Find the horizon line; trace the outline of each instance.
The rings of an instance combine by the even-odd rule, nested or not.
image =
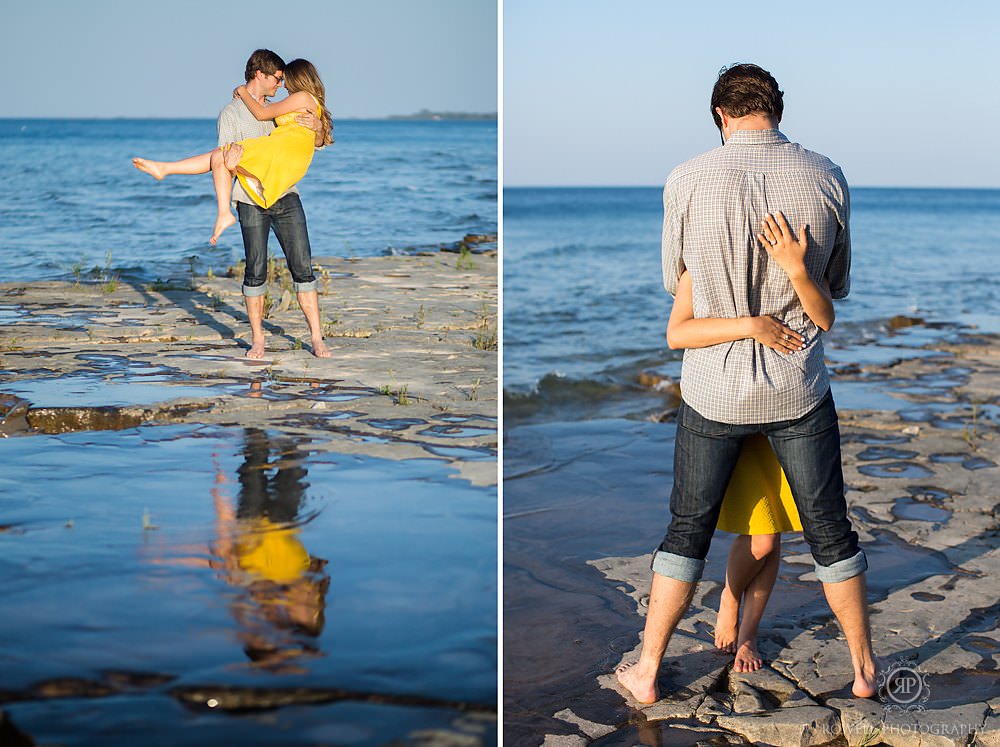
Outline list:
[[[47,116],[34,115],[30,116],[0,116],[0,121],[51,120],[78,121],[168,121],[216,120],[219,115],[209,116],[173,116],[169,117],[128,115],[114,116]],[[449,116],[441,116],[437,119],[430,117],[421,117],[422,111],[414,114],[394,114],[363,116],[339,116],[334,118],[339,121],[350,120],[366,121],[379,120],[406,121],[453,121]],[[440,115],[464,115],[454,118],[455,121],[490,121],[499,119],[497,113],[483,112],[431,112]],[[470,119],[476,116],[480,119]]]
[[[655,184],[504,184],[502,189],[641,189],[663,189],[663,183]],[[851,184],[849,189],[902,189],[925,190],[956,190],[979,191],[1000,191],[1000,186],[967,186],[953,185],[947,186],[911,185],[858,184]]]

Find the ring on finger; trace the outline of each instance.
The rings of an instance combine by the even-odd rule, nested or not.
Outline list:
[[[790,335],[786,333],[783,335],[783,339],[786,341],[790,340]]]

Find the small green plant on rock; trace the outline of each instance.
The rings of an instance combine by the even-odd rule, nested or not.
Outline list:
[[[119,283],[119,274],[111,272],[112,253],[109,249],[106,254],[106,262],[104,267],[100,272],[99,276],[101,281],[100,288],[103,294],[109,295],[113,293],[117,290]]]
[[[971,416],[971,421],[969,425],[963,428],[962,437],[971,450],[975,451],[978,448],[976,442],[979,437],[978,428],[978,407],[976,402],[971,402],[972,409]]]
[[[478,391],[481,384],[481,376],[473,383],[467,396],[470,401],[478,401]]]
[[[482,306],[481,318],[479,322],[479,330],[473,340],[473,346],[478,349],[486,351],[496,351],[498,348],[498,334],[496,325],[489,312],[488,306],[485,302]]]
[[[335,314],[333,317],[327,321],[324,322],[322,328],[322,333],[324,337],[334,336],[339,320]]]
[[[82,258],[71,266],[71,270],[74,276],[75,284],[77,286],[79,286],[81,282],[81,277],[83,270],[84,265],[84,261]]]
[[[472,260],[472,255],[467,246],[463,243],[460,248],[459,256],[456,265],[456,270],[470,270],[475,269],[475,265]]]
[[[878,744],[878,740],[881,734],[881,728],[877,726],[870,726],[858,743],[857,747],[869,747]]]

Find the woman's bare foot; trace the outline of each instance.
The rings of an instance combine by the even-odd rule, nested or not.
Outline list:
[[[167,175],[163,173],[160,162],[151,161],[141,158],[133,158],[132,161],[133,165],[139,170],[149,174],[158,180],[162,180]]]
[[[328,358],[332,356],[322,337],[311,339],[314,356],[318,358]]]
[[[254,340],[250,349],[247,351],[246,356],[249,359],[263,359],[265,351],[264,340]]]
[[[728,585],[723,590],[720,600],[720,604],[715,627],[715,645],[717,649],[730,653],[736,653],[737,631],[739,607],[739,602],[730,591]]]
[[[216,244],[217,240],[224,230],[238,222],[236,218],[231,212],[226,212],[218,216],[214,229],[214,232],[210,240],[210,244],[214,246]]]
[[[227,170],[231,172],[235,172],[241,158],[244,150],[243,146],[237,143],[233,143],[224,149],[224,164]]]
[[[755,645],[755,641],[743,641],[739,645],[736,651],[736,655],[733,667],[733,671],[740,673],[751,672],[756,671],[763,666],[763,661],[760,657]]]
[[[615,671],[618,681],[631,695],[636,701],[642,704],[648,704],[656,702],[659,697],[656,682],[656,671],[650,676],[640,671],[639,661],[620,665]]]

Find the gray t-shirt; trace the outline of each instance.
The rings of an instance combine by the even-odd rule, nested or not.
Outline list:
[[[804,261],[810,276],[818,283],[828,279],[833,299],[846,298],[850,285],[851,248],[849,226],[849,188],[840,168],[826,158],[789,141],[778,129],[734,131],[725,144],[674,169],[664,188],[664,221],[662,239],[663,281],[668,292],[675,294],[682,264],[691,274],[694,318],[735,318],[772,315],[805,337],[805,349],[789,354],[779,353],[749,338],[685,351],[681,377],[682,399],[704,417],[728,424],[768,423],[800,418],[820,403],[829,389],[821,331],[807,316],[786,274],[756,240],[764,214],[782,212],[795,233],[803,222],[808,225],[809,247]]]
[[[219,146],[249,138],[267,136],[276,128],[272,120],[261,121],[256,119],[241,99],[233,99],[220,113],[217,124],[218,128],[218,142]],[[232,197],[233,208],[237,202],[249,204],[256,204],[246,193],[237,179],[233,186]],[[290,193],[298,193],[297,187],[293,186],[282,195],[282,197]]]

